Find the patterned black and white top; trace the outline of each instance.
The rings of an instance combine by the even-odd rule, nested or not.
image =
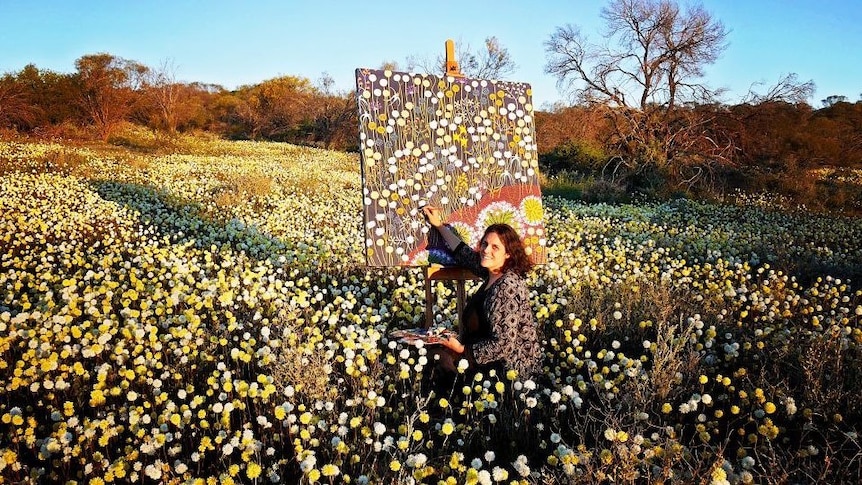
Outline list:
[[[471,296],[465,307],[465,314],[462,318],[461,339],[469,359],[482,366],[501,363],[508,369],[516,370],[520,379],[526,379],[535,374],[539,369],[542,353],[537,321],[531,309],[527,285],[523,278],[513,271],[507,271],[488,287],[489,271],[480,265],[481,255],[462,242],[453,252],[459,264],[485,280],[483,286]],[[467,315],[472,311],[479,315]],[[478,312],[480,303],[482,311]]]

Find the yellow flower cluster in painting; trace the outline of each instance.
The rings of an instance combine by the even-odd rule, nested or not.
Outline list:
[[[761,197],[726,206],[685,201],[596,206],[550,197],[490,207],[483,217],[543,225],[549,261],[529,274],[530,304],[543,330],[544,360],[538,376],[469,367],[465,359],[452,388],[436,389],[426,379],[434,363],[428,347],[389,340],[388,330],[420,326],[426,305],[421,270],[409,268],[368,268],[358,156],[273,143],[233,142],[181,137],[173,154],[119,152],[54,144],[0,143],[0,433],[0,481],[14,483],[542,483],[661,482],[760,483],[779,465],[831,478],[858,465],[862,347],[862,293],[855,279],[862,264],[860,220],[770,209]],[[456,321],[454,291],[440,282],[430,303],[441,327]],[[61,152],[79,163],[57,170],[44,164]]]

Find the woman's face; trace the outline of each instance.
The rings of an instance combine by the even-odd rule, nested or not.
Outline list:
[[[480,246],[481,265],[486,268],[492,273],[496,273],[501,271],[506,261],[510,256],[507,252],[505,246],[497,233],[489,232],[483,239]]]

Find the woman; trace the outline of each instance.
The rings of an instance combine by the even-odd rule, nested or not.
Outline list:
[[[481,240],[479,251],[472,250],[443,222],[440,208],[425,206],[423,211],[429,223],[440,233],[459,264],[482,278],[485,282],[468,300],[461,318],[459,337],[452,337],[441,344],[448,350],[436,353],[440,356],[439,366],[450,371],[455,371],[457,362],[465,358],[470,365],[480,368],[502,364],[508,370],[516,370],[520,379],[526,379],[538,371],[541,355],[537,322],[531,310],[528,291],[524,278],[531,268],[532,264],[517,233],[507,224],[495,224],[487,228]]]

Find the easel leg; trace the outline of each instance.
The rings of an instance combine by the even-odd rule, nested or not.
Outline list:
[[[424,279],[425,287],[425,324],[424,328],[430,328],[433,322],[433,308],[432,281],[430,277],[430,273],[426,268],[425,273],[425,281]]]
[[[425,328],[430,328],[434,322],[434,316],[433,307],[435,300],[432,286],[434,281],[451,281],[455,282],[456,288],[456,310],[457,314],[454,316],[453,327],[458,329],[466,304],[465,280],[475,280],[476,277],[463,268],[444,268],[428,266],[425,270]]]
[[[465,305],[465,282],[462,280],[456,280],[456,298],[457,296],[456,305],[457,311],[456,320],[458,323],[459,328],[460,326],[460,321],[463,316],[463,312]]]

